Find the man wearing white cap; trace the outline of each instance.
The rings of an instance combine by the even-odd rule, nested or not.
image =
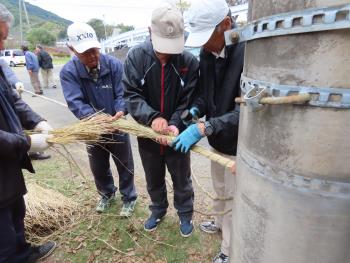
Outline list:
[[[185,152],[189,150],[192,145],[196,143],[203,137],[208,137],[209,143],[215,151],[232,159],[236,155],[237,147],[239,116],[239,105],[235,105],[235,99],[240,93],[240,77],[243,69],[244,53],[244,44],[239,44],[235,46],[225,46],[224,32],[232,28],[233,24],[229,8],[225,0],[193,0],[188,15],[190,33],[186,42],[187,46],[197,47],[202,46],[200,57],[200,85],[199,92],[190,110],[192,116],[199,117],[206,116],[206,122],[191,125],[177,137],[174,143],[175,149]],[[214,258],[213,263],[229,262],[229,253],[231,230],[231,211],[235,185],[234,178],[230,171],[212,161],[211,166],[211,174],[214,190],[217,196],[221,197],[220,200],[215,200],[213,205],[214,211],[217,215],[215,220],[201,223],[200,229],[208,233],[214,233],[222,229],[222,241],[220,253]]]
[[[93,115],[97,112],[102,111],[114,117],[105,120],[108,121],[115,120],[123,116],[126,112],[125,103],[123,98],[122,75],[123,70],[122,63],[114,57],[106,55],[100,53],[100,44],[97,39],[96,34],[92,27],[84,23],[74,23],[68,27],[67,31],[68,39],[68,46],[75,55],[63,68],[60,73],[60,78],[64,96],[70,109],[75,116],[80,119]],[[118,143],[105,143],[101,142],[94,144],[88,145],[87,149],[91,171],[94,177],[96,186],[101,198],[96,207],[96,212],[104,212],[115,198],[116,189],[110,167],[109,159],[111,154],[119,174],[119,189],[122,196],[123,205],[120,216],[130,216],[134,210],[137,197],[134,182],[134,167],[130,142],[129,135],[121,132],[116,132],[111,135],[105,135],[106,139],[114,141]]]
[[[188,52],[184,51],[184,25],[181,12],[175,7],[169,4],[165,4],[153,11],[150,31],[151,39],[130,50],[125,63],[123,81],[125,89],[125,98],[128,111],[136,121],[144,125],[149,126],[157,133],[178,135],[185,127],[181,120],[181,113],[190,106],[198,79],[198,62],[194,56]],[[174,205],[177,210],[180,221],[180,234],[184,237],[190,236],[194,229],[192,221],[194,197],[191,178],[190,163],[190,155],[177,152],[167,145],[167,141],[161,138],[157,141],[163,145],[156,144],[153,140],[138,138],[139,151],[144,169],[147,183],[147,188],[152,203],[149,207],[151,211],[151,215],[144,224],[144,230],[149,231],[154,231],[166,213],[168,205],[165,175],[167,167],[172,179],[174,191]]]

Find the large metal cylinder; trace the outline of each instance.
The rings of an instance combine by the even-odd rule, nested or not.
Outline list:
[[[350,109],[341,109],[293,105],[266,106],[259,111],[250,111],[247,106],[241,106],[241,113],[237,162],[236,192],[233,210],[233,233],[231,241],[231,263],[350,263]],[[246,48],[244,75],[250,78],[279,84],[317,87],[350,88],[350,30],[336,30],[314,33],[282,36],[248,41]],[[309,8],[333,6],[350,3],[350,1],[331,0],[250,0],[249,15],[251,21],[270,15]]]

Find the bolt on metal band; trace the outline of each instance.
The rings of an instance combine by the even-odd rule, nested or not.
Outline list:
[[[275,15],[254,21],[242,28],[235,29],[225,32],[225,40],[227,45],[235,44],[241,42],[262,38],[286,35],[333,30],[340,29],[350,28],[350,4],[340,6],[325,8],[319,8],[307,9]]]
[[[350,89],[348,88],[315,87],[296,86],[290,85],[283,85],[252,79],[242,75],[241,78],[241,89],[244,94],[246,94],[253,89],[264,90],[265,96],[278,97],[283,97],[292,95],[303,94],[310,94],[312,99],[305,103],[306,105],[318,107],[337,108],[346,109],[350,109]]]

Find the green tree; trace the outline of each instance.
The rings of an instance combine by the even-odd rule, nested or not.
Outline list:
[[[63,27],[65,28],[62,28],[59,32],[57,36],[57,38],[61,40],[63,39],[67,39],[67,27]]]
[[[190,5],[190,3],[184,0],[178,0],[176,3],[177,8],[179,8],[179,10],[183,13],[187,10],[189,9]]]
[[[125,25],[123,23],[119,24],[115,27],[120,29],[120,33],[128,32],[129,31],[134,30],[134,26],[130,25]]]
[[[43,28],[36,28],[31,30],[28,32],[27,37],[28,42],[32,45],[30,46],[33,47],[37,44],[40,44],[48,46],[52,46],[54,45],[56,41],[56,37],[51,33],[45,29]]]
[[[92,18],[94,19],[91,19],[87,22],[95,31],[98,38],[99,39],[103,39],[107,36],[107,37],[111,35],[113,32],[113,27],[108,25],[106,25],[106,36],[105,35],[105,26],[102,20],[100,19]]]

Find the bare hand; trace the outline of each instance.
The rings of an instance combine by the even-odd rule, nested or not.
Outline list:
[[[167,134],[168,126],[168,121],[161,117],[157,117],[159,118],[155,118],[152,122],[151,128],[156,132],[158,133]]]
[[[177,136],[179,135],[179,131],[178,129],[175,125],[172,125],[168,126],[168,135]]]
[[[115,121],[124,116],[124,112],[122,111],[118,111],[115,115],[110,118],[111,123],[112,122]]]
[[[236,161],[231,167],[230,169],[233,175],[234,174],[236,173]]]
[[[156,138],[156,141],[160,144],[164,146],[169,146],[171,144],[171,140],[168,138],[164,136],[160,136]],[[177,136],[179,133],[179,131],[177,127],[173,125],[169,125],[171,126],[168,126],[167,131],[163,134]]]
[[[160,136],[156,138],[156,141],[160,144],[164,146],[168,146],[169,144],[169,142],[167,138],[163,136]]]

